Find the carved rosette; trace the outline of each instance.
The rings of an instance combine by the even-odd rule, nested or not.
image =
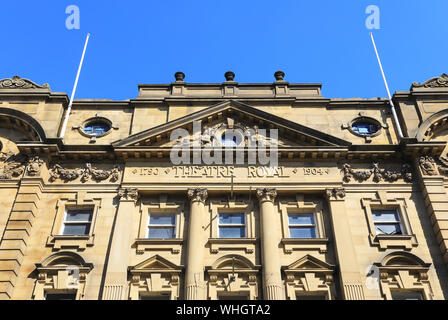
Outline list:
[[[346,192],[344,188],[335,188],[331,189],[327,189],[326,192],[326,196],[328,200],[342,200],[345,198],[346,194]]]
[[[39,176],[41,172],[42,164],[43,166],[44,161],[39,158],[38,156],[34,156],[29,160],[27,165],[26,168],[26,174],[29,176]]]
[[[438,175],[438,173],[435,161],[432,157],[426,156],[419,158],[419,164],[421,171],[423,175],[432,176]]]
[[[206,200],[208,196],[208,192],[207,189],[203,188],[195,188],[193,189],[188,189],[188,196],[191,202],[200,202],[205,203]]]
[[[134,201],[134,202],[138,200],[138,189],[134,188],[121,188],[118,192],[118,196],[120,197],[120,201]]]
[[[277,193],[276,189],[272,188],[259,188],[256,193],[258,198],[261,203],[264,202],[268,201],[273,203],[277,195]]]

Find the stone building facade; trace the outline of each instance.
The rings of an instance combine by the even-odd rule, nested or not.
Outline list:
[[[122,101],[98,100],[75,100],[64,138],[59,138],[69,102],[67,94],[52,92],[50,88],[19,77],[0,80],[0,299],[26,300],[57,299],[188,299],[347,299],[446,299],[448,295],[448,159],[445,148],[448,137],[448,78],[445,74],[422,83],[414,83],[409,91],[396,92],[393,97],[404,138],[399,137],[387,99],[329,99],[322,97],[320,84],[295,84],[284,81],[284,72],[276,72],[274,83],[237,83],[232,72],[225,73],[225,82],[216,84],[196,84],[185,82],[185,74],[178,72],[172,84],[139,85],[138,98]],[[210,143],[230,145],[232,155],[242,151],[244,163],[212,164],[174,164],[170,156],[177,141],[171,137],[178,128],[192,133],[183,140],[191,141],[199,134],[200,142],[188,157],[207,149]],[[262,131],[277,130],[278,166],[248,162],[247,138],[227,140],[220,135],[223,129],[236,131],[250,129],[268,145],[274,141]],[[201,131],[194,133],[194,123],[200,121]]]

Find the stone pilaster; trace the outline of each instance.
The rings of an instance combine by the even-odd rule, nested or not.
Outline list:
[[[444,184],[444,177],[440,175],[436,164],[433,158],[429,157],[421,157],[417,162],[419,180],[426,207],[427,212],[431,220],[436,237],[445,263],[448,264],[448,196]]]
[[[118,210],[117,210],[110,251],[109,258],[107,262],[106,276],[102,298],[105,300],[121,300],[126,299],[125,295],[127,291],[127,271],[130,261],[131,240],[132,230],[132,217],[138,197],[138,190],[133,188],[129,188],[125,189],[120,189],[118,193],[120,200]]]
[[[330,211],[332,223],[333,233],[335,240],[336,255],[338,262],[340,279],[343,297],[346,300],[365,300],[364,290],[364,286],[361,280],[361,276],[353,242],[346,210],[345,201],[345,190],[342,188],[326,189],[326,194]]]
[[[41,186],[40,179],[34,179],[29,181],[24,178],[21,183],[7,223],[5,229],[3,237],[0,243],[0,300],[6,300],[11,299],[26,251],[27,246],[30,239],[31,231],[38,213],[38,205],[41,198]]]
[[[259,200],[260,206],[261,234],[261,246],[262,252],[261,256],[263,272],[263,281],[264,299],[269,300],[280,300],[284,299],[284,293],[281,276],[281,271],[279,251],[279,236],[277,230],[279,230],[278,222],[278,218],[275,213],[274,203],[277,193],[275,189],[266,189],[257,189],[257,196]]]
[[[205,209],[205,204],[208,194],[207,189],[188,189],[188,196],[190,200],[190,210],[188,228],[188,243],[187,256],[186,275],[185,296],[186,300],[205,300],[204,265],[204,232],[203,227],[206,216]]]

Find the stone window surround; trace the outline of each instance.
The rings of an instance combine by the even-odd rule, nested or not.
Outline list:
[[[252,202],[237,202],[231,201],[227,202],[215,201],[210,201],[209,205],[210,219],[210,237],[208,241],[210,247],[210,251],[213,255],[219,253],[221,249],[239,250],[238,251],[244,250],[248,254],[254,253],[257,240],[255,233],[255,214]],[[246,238],[219,238],[218,231],[218,215],[221,213],[245,213],[246,227]]]
[[[176,300],[180,297],[181,275],[184,269],[182,266],[178,266],[162,257],[158,255],[156,255],[133,267],[128,267],[130,279],[128,300],[139,300],[141,294],[160,295],[164,294],[169,295],[170,300]],[[147,266],[154,263],[164,266],[156,269]]]
[[[369,231],[369,239],[372,246],[376,246],[383,250],[390,248],[402,248],[406,250],[410,250],[414,247],[418,246],[417,238],[416,237],[412,230],[407,211],[407,207],[406,199],[398,198],[389,199],[387,196],[387,192],[382,191],[377,193],[379,199],[365,198],[361,198],[361,203],[364,210]],[[376,232],[372,215],[372,210],[397,210],[400,217],[400,220],[403,233],[402,235],[377,235]]]
[[[48,257],[41,263],[36,263],[37,280],[36,280],[32,295],[34,300],[45,300],[45,295],[47,292],[56,293],[76,292],[76,300],[80,300],[84,296],[88,274],[93,268],[93,264],[87,263],[78,255],[72,252],[58,252]],[[56,261],[60,259],[67,261],[72,261],[74,265],[59,265]],[[52,264],[56,262],[56,266]]]
[[[417,291],[421,293],[424,300],[433,300],[434,295],[431,286],[428,275],[431,265],[424,262],[420,259],[407,252],[392,252],[385,256],[380,263],[373,263],[379,269],[379,282],[381,293],[386,300],[392,300],[392,290],[404,290]],[[388,261],[392,260],[395,257],[405,257],[410,260],[414,260],[416,264],[402,265],[388,265]]]
[[[79,133],[83,136],[89,138],[91,143],[95,143],[97,138],[101,138],[106,136],[110,134],[113,130],[119,130],[119,127],[114,125],[112,121],[107,118],[103,117],[100,113],[94,116],[87,119],[81,122],[81,124],[72,127],[73,130],[78,130]],[[99,135],[91,135],[84,131],[84,127],[88,124],[95,122],[101,122],[106,123],[109,127],[110,125],[110,130],[109,130],[103,134]]]
[[[172,254],[179,254],[181,250],[183,242],[183,232],[185,220],[184,203],[168,203],[162,197],[159,203],[148,202],[142,201],[140,205],[140,219],[138,233],[138,237],[135,241],[135,245],[137,254],[142,254],[146,251],[152,250],[163,251],[171,251]],[[150,213],[159,214],[175,214],[175,237],[172,239],[151,239],[147,238],[149,218]]]
[[[346,129],[350,131],[350,133],[354,135],[365,139],[366,142],[369,143],[373,140],[371,139],[378,136],[382,133],[383,129],[388,129],[389,127],[387,123],[383,123],[383,121],[379,120],[375,117],[371,116],[366,116],[364,113],[360,112],[357,117],[356,117],[347,123],[342,125],[342,130]],[[352,127],[354,123],[358,122],[359,121],[363,121],[378,125],[379,130],[378,131],[372,134],[361,134],[353,130]]]
[[[297,195],[297,201],[293,202],[289,202],[279,201],[278,205],[281,216],[282,234],[282,240],[281,240],[285,254],[291,254],[295,250],[317,250],[321,253],[327,252],[327,245],[330,240],[326,237],[323,219],[323,210],[320,203],[310,202],[303,202],[301,195]],[[316,238],[290,238],[289,223],[288,215],[291,214],[313,214],[315,219],[316,229]]]
[[[258,299],[258,275],[261,269],[261,266],[254,265],[246,257],[237,255],[225,255],[214,262],[210,267],[206,267],[208,278],[207,284],[208,286],[208,299],[217,301],[220,295],[247,295],[250,301]],[[226,268],[221,266],[226,265],[232,262],[235,263],[235,269]]]
[[[95,229],[98,212],[101,207],[101,199],[85,199],[86,192],[78,192],[77,199],[72,199],[62,198],[57,201],[56,212],[50,236],[47,239],[46,245],[53,248],[56,251],[65,248],[75,248],[79,251],[82,251],[94,245]],[[89,234],[85,235],[61,235],[62,226],[64,222],[65,214],[68,209],[92,209],[93,211]],[[81,198],[80,194],[84,194]]]
[[[282,267],[283,272],[285,275],[286,297],[287,300],[297,300],[297,294],[317,294],[326,296],[327,300],[331,300],[335,297],[334,286],[334,278],[335,266],[322,261],[310,255],[306,255],[290,265],[286,267]],[[313,267],[308,266],[304,268],[302,266],[310,263]]]

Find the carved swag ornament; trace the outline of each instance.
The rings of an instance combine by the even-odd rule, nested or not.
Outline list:
[[[5,180],[9,180],[15,177],[18,177],[23,174],[26,165],[28,160],[28,156],[21,154],[17,154],[17,155],[12,152],[0,152],[0,179]]]
[[[373,174],[373,181],[378,182],[383,181],[394,182],[401,178],[407,182],[412,182],[412,175],[411,166],[408,164],[402,164],[401,171],[389,170],[380,168],[378,163],[373,163],[371,169],[362,169],[356,170],[352,168],[350,164],[344,164],[342,171],[344,175],[344,182],[350,182],[353,178],[358,181],[361,182],[368,180]]]
[[[94,167],[89,163],[85,163],[85,168],[65,169],[59,164],[55,164],[49,171],[50,175],[50,181],[52,182],[58,179],[62,180],[66,182],[72,181],[77,179],[77,178],[81,177],[81,182],[86,182],[92,179],[97,182],[100,182],[109,179],[110,182],[116,182],[120,178],[120,174],[121,168],[117,164],[113,169],[109,170],[101,170]]]

